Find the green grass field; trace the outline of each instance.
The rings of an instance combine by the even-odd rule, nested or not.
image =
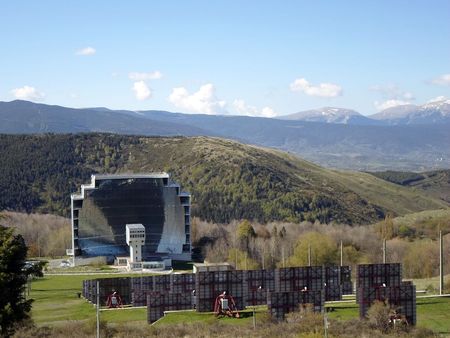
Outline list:
[[[434,297],[430,298],[417,298],[417,326],[432,329],[441,334],[450,335],[450,297]],[[340,303],[327,304],[327,308],[331,310],[328,314],[330,318],[342,320],[348,320],[356,318],[359,316],[359,309],[357,304],[353,303],[342,302]]]
[[[62,324],[69,320],[87,320],[95,317],[95,310],[94,306],[82,298],[78,298],[78,293],[82,291],[82,280],[88,279],[118,277],[116,273],[92,275],[50,275],[36,280],[32,282],[30,298],[34,299],[32,310],[32,317],[36,324],[41,325],[55,325]],[[115,322],[126,321],[146,321],[146,309],[134,309],[132,310],[124,310],[122,314],[115,313],[112,311],[104,311],[104,320]],[[121,277],[128,276],[122,274]]]
[[[95,308],[83,298],[78,298],[77,292],[81,292],[82,279],[104,278],[108,276],[103,273],[98,275],[61,275],[49,276],[33,281],[30,297],[34,299],[32,317],[37,325],[58,326],[73,320],[95,320]],[[431,298],[417,298],[417,316],[418,326],[432,329],[442,334],[450,335],[450,297],[435,297]],[[235,325],[252,325],[252,309],[244,310],[240,319],[218,318],[208,313],[198,313],[194,311],[174,312],[168,314],[155,325],[168,325],[176,323],[201,322],[213,324],[218,321]],[[133,322],[140,325],[146,325],[146,308],[126,308],[114,310],[101,310],[101,319],[109,323],[116,324]],[[358,307],[356,303],[339,302],[327,304],[327,308],[334,308],[328,314],[330,318],[341,320],[347,320],[358,318]],[[266,307],[262,306],[256,308],[256,320],[266,320],[268,316]]]

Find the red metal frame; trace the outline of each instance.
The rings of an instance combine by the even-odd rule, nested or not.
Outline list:
[[[117,292],[113,292],[113,293],[109,295],[107,299],[106,304],[109,308],[121,308],[122,306],[122,301],[121,297]]]
[[[236,306],[236,304],[232,296],[225,291],[217,297],[215,301],[214,310],[215,315],[218,316],[220,315],[225,316],[239,318],[240,316]],[[222,309],[222,300],[228,300],[228,309]]]

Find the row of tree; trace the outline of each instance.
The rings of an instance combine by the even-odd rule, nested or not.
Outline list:
[[[340,246],[342,241],[343,264],[353,266],[366,263],[381,263],[383,255],[382,250],[382,242],[390,228],[391,221],[388,217],[384,223],[385,232],[380,232],[380,225],[360,227],[352,227],[344,225],[332,225],[304,222],[300,224],[286,223],[270,223],[266,225],[262,225],[245,220],[241,222],[233,222],[227,225],[220,225],[204,222],[196,219],[193,228],[193,234],[194,244],[202,246],[205,258],[211,262],[227,261],[239,269],[270,268],[308,265],[310,259],[312,265],[325,265],[340,264],[341,257]],[[436,276],[439,270],[439,249],[437,241],[432,239],[417,239],[413,241],[393,236],[387,239],[387,262],[403,262],[403,273],[406,278],[425,278]],[[450,257],[450,234],[444,237],[446,251],[445,255]],[[450,273],[450,266],[446,265],[445,273]]]

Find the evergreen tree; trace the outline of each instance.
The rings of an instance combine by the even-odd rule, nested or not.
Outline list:
[[[28,271],[25,267],[25,262],[27,250],[24,240],[21,235],[14,235],[13,229],[0,225],[0,336],[7,336],[12,333],[15,324],[29,318],[29,313],[31,309],[32,300],[25,299],[25,292],[28,275]]]
[[[249,242],[256,237],[256,234],[254,229],[250,222],[248,220],[244,220],[238,225],[237,230],[237,237],[239,241],[240,247],[248,251],[249,247]]]

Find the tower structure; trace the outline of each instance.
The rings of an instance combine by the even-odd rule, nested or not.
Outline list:
[[[145,227],[141,224],[126,224],[126,242],[130,249],[130,258],[129,263],[140,263],[142,260],[142,247],[145,243]]]

